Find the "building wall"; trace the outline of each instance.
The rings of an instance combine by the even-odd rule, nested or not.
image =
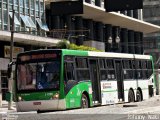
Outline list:
[[[153,1],[148,0],[144,0],[144,4],[143,15],[144,21],[146,21],[153,24],[158,25],[160,25],[160,11],[159,13],[160,9],[160,1],[158,0],[151,0]],[[157,33],[153,33],[151,34],[145,35],[145,39],[143,39],[147,42],[146,43],[145,49],[149,49],[151,48],[147,48],[151,46],[147,45],[147,43],[150,44],[155,48],[153,49],[156,49],[160,46],[158,45],[160,38],[160,34],[158,31]],[[148,41],[149,39],[153,41],[153,43],[149,42]],[[155,45],[153,46],[152,44],[153,44]]]
[[[144,0],[144,4],[143,15],[144,21],[157,25],[160,25],[160,1],[158,0],[151,0],[153,1],[148,0]],[[156,52],[157,51],[156,49],[159,49],[160,47],[160,33],[158,32],[154,33],[148,34],[144,36],[144,42],[145,40],[144,48],[147,53],[150,51],[150,53],[154,56],[155,60],[153,61],[157,61],[159,59],[154,55],[158,52]],[[154,49],[155,51],[155,52],[154,54]]]
[[[92,19],[86,19],[80,16],[66,15],[52,15],[51,11],[48,7],[47,10],[46,16],[47,22],[48,26],[49,24],[49,29],[57,31],[58,32],[52,33],[49,35],[56,38],[66,39],[70,40],[69,41],[78,45],[86,44],[86,43],[90,45],[94,42],[92,41],[97,41],[97,45],[100,42],[104,43],[105,49],[103,46],[101,50],[108,51],[117,52],[128,53],[132,53],[143,54],[142,45],[141,45],[143,41],[143,37],[141,37],[141,33],[137,31],[132,31],[133,35],[128,35],[131,34],[127,31],[131,31],[131,30],[117,26],[102,23],[100,18],[97,22]],[[138,19],[142,19],[141,14],[139,14],[141,10],[130,10],[128,11],[119,11],[120,14],[122,14]],[[97,0],[86,0],[84,1],[92,5],[98,6],[103,8],[103,1]],[[110,44],[109,38],[111,38],[112,42]],[[121,40],[117,41],[117,36]],[[134,50],[133,47],[138,47]],[[88,42],[91,41],[91,43]],[[91,46],[94,47],[96,46]]]

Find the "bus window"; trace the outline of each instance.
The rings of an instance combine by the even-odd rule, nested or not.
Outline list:
[[[107,59],[106,62],[107,63],[108,75],[107,76],[108,80],[112,80],[116,79],[115,74],[114,63],[113,59]]]
[[[59,87],[60,75],[59,66],[60,66],[59,62],[55,61],[56,62],[41,63],[40,62],[37,66],[37,80],[38,84],[37,82],[38,86],[37,84],[38,89],[48,89],[53,88],[58,89]]]
[[[74,73],[74,68],[73,63],[65,63],[65,71],[66,77],[66,81],[71,80],[75,80]]]
[[[77,70],[77,80],[80,81],[90,80],[90,77],[89,70]]]
[[[107,70],[100,70],[100,76],[101,80],[107,80]]]
[[[36,89],[36,85],[35,87],[36,81],[36,69],[35,65],[31,64],[21,64],[23,65],[19,65],[17,69],[18,69],[18,89],[24,90],[22,89]]]
[[[107,66],[110,70],[111,69],[113,68],[114,70],[114,61],[110,59],[108,59],[107,61],[106,59],[107,65]]]
[[[87,58],[76,58],[76,62],[75,60],[76,64],[76,66],[77,80],[80,81],[90,80],[90,77],[88,65]]]
[[[142,68],[141,61],[139,60],[135,60],[135,75],[136,79],[142,79]]]
[[[60,77],[59,78],[60,72],[60,62],[58,61],[55,61],[51,62],[45,62],[33,63],[19,64],[18,67],[18,72],[17,76],[18,76],[17,80],[18,84],[18,90],[26,90],[30,89],[34,90],[45,89],[59,89],[59,85]]]
[[[67,62],[65,64],[64,74],[65,73],[64,81],[65,87],[65,94],[67,94],[72,87],[73,87],[78,83],[75,79],[74,65],[73,63]]]
[[[76,58],[76,67],[79,68],[88,68],[87,59],[85,58]]]
[[[133,74],[132,65],[132,61],[130,60],[124,60],[122,61],[123,63],[123,71],[124,79],[133,79]]]
[[[105,64],[105,60],[104,59],[100,59],[99,61],[100,67],[100,69],[105,69],[106,68]]]
[[[141,61],[139,60],[137,60],[135,61],[136,69],[141,69],[142,68]]]
[[[103,80],[107,80],[108,79],[107,76],[107,70],[106,66],[105,59],[99,59],[100,71],[100,79]]]

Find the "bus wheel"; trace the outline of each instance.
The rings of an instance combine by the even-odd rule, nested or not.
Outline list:
[[[88,100],[87,96],[84,94],[82,94],[81,104],[81,108],[88,108],[89,107]]]
[[[138,102],[142,101],[142,96],[140,91],[138,90],[137,89],[136,98],[137,102]]]
[[[134,102],[134,94],[132,90],[129,90],[128,97],[128,102]]]

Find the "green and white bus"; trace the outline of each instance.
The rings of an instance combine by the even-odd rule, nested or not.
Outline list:
[[[15,89],[16,103],[17,111],[33,111],[62,110],[74,108],[86,108],[94,106],[101,105],[113,104],[121,102],[128,102],[141,101],[148,98],[153,96],[154,94],[155,79],[154,74],[152,57],[148,55],[125,54],[123,53],[101,52],[85,51],[76,50],[59,49],[47,49],[43,50],[31,51],[18,54],[16,64],[16,91]]]

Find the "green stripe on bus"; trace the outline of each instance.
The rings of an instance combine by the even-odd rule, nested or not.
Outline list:
[[[101,91],[104,92],[117,92],[117,90],[109,90],[107,91]],[[142,90],[147,90],[149,88],[142,88]],[[123,90],[125,91],[129,91],[129,89],[125,89],[127,90]],[[138,89],[133,89],[136,90]]]
[[[88,51],[76,50],[71,50],[63,49],[62,52],[63,55],[71,55],[84,56],[88,56]]]
[[[111,90],[109,91],[101,91],[104,92],[117,92],[117,90]]]

